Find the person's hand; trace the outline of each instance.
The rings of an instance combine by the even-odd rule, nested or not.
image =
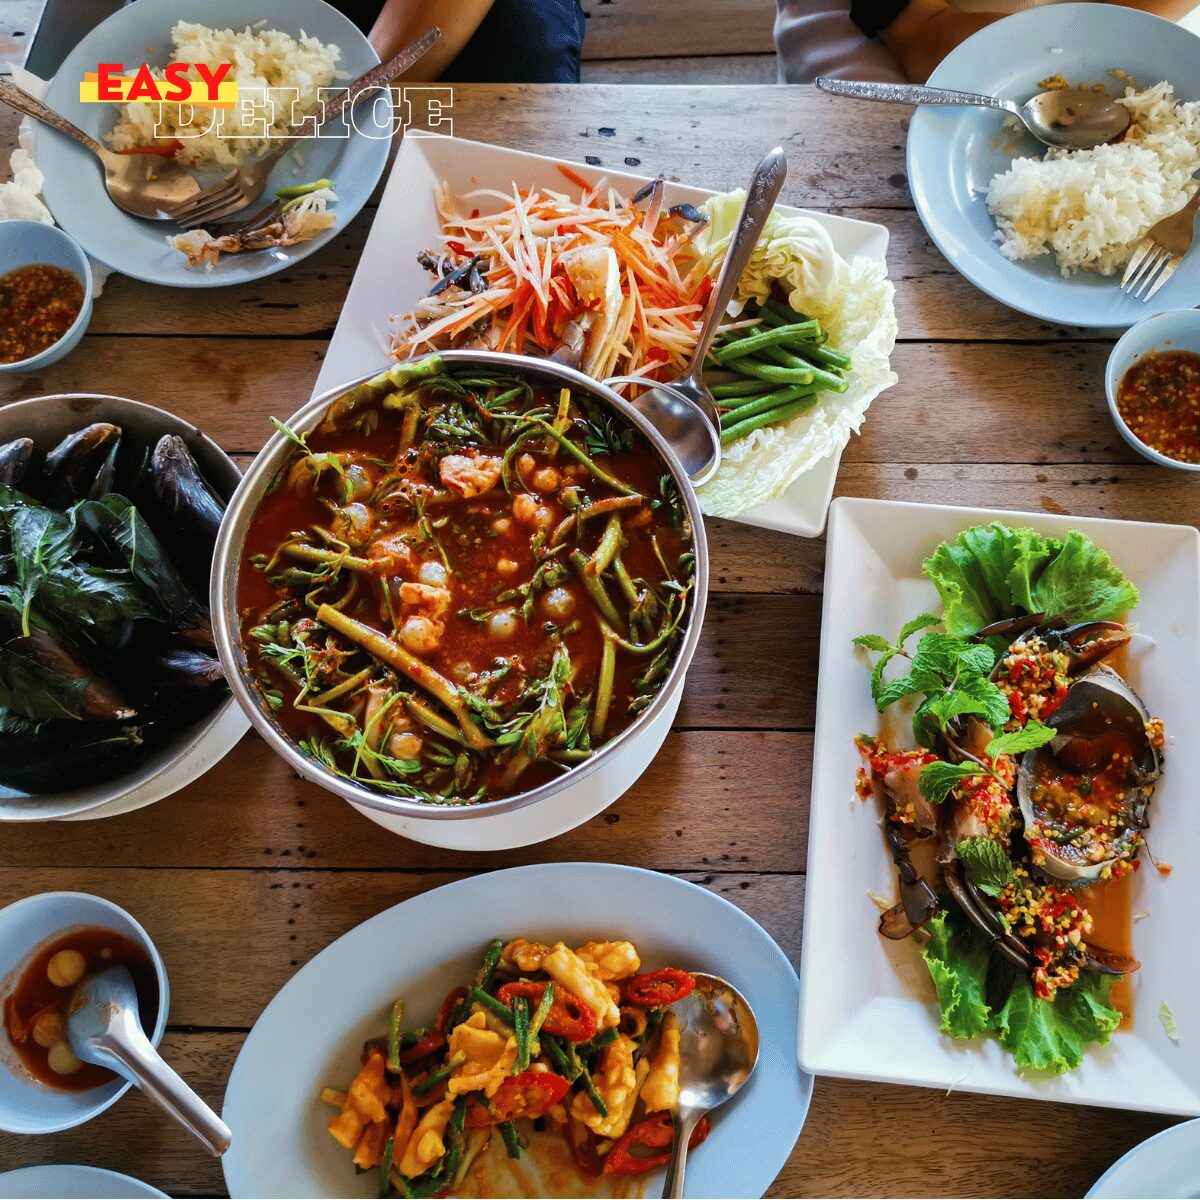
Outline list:
[[[998,12],[963,12],[944,0],[911,0],[910,4],[880,33],[880,40],[896,58],[910,81],[923,84],[946,55],[965,39],[982,28],[1006,15]]]

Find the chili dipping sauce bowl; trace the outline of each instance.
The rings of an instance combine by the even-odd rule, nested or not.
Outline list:
[[[238,576],[246,538],[259,504],[295,447],[283,433],[274,434],[247,470],[225,513],[214,556],[210,596],[214,637],[232,692],[261,736],[301,776],[338,795],[378,824],[413,840],[450,849],[488,851],[532,844],[562,834],[596,815],[629,789],[646,769],[664,741],[682,697],[683,683],[701,633],[708,585],[708,555],[703,519],[694,489],[676,455],[649,421],[611,388],[571,368],[552,361],[489,351],[442,351],[437,356],[453,369],[474,368],[515,373],[552,388],[567,386],[627,421],[645,437],[674,481],[691,528],[695,561],[693,598],[671,670],[645,711],[586,760],[550,781],[521,792],[471,805],[441,805],[383,794],[333,773],[299,748],[295,738],[281,726],[257,684],[242,641],[238,596]],[[311,400],[286,422],[295,433],[305,435],[318,425],[335,399],[381,372],[374,371]]]

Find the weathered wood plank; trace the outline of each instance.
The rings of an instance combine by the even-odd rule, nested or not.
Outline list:
[[[248,1028],[295,970],[343,933],[392,905],[460,877],[464,872],[199,870],[193,871],[79,867],[67,868],[0,868],[0,906],[30,893],[55,890],[80,890],[98,893],[126,908],[144,925],[164,956],[171,984],[171,1025],[189,1027]],[[691,873],[683,875],[736,903],[766,929],[795,965],[799,960],[804,879],[797,875]],[[492,934],[484,928],[479,935],[485,941]],[[393,967],[399,983],[404,970]]]
[[[673,0],[586,0],[583,6],[588,25],[582,52],[584,59],[658,58],[664,55],[711,55],[773,52],[772,28],[776,9],[771,0],[692,0],[684,21]]]
[[[768,1197],[955,1196],[1065,1197],[1082,1195],[1108,1166],[1139,1141],[1173,1123],[1169,1118],[1070,1106],[1049,1107],[1038,1102],[939,1092],[832,1079],[817,1079],[806,1126]],[[226,1195],[219,1164],[203,1154],[135,1091],[106,1113],[79,1129],[39,1139],[0,1133],[0,1159],[7,1168],[55,1162],[84,1162],[140,1177],[177,1197]],[[208,1101],[218,1106],[244,1036],[241,1032],[169,1031],[162,1046],[165,1055]]]
[[[636,57],[594,61],[584,60],[581,71],[581,82],[590,84],[657,85],[749,85],[775,84],[777,79],[777,61],[774,53],[728,55],[721,53],[695,57],[641,58]]]
[[[391,835],[319,787],[299,779],[255,734],[248,735],[220,766],[152,809],[102,821],[7,826],[0,847],[0,866],[14,868],[69,867],[86,862],[91,870],[119,867],[194,868],[208,867],[436,870],[470,868],[480,870],[544,861],[600,860],[672,871],[706,867],[715,871],[801,872],[805,870],[812,741],[810,733],[674,733],[636,787],[608,810],[562,838],[519,850],[473,855],[428,847]]]

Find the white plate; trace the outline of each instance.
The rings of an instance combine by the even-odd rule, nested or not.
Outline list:
[[[1086,1200],[1126,1200],[1131,1197],[1152,1196],[1166,1198],[1200,1198],[1200,1120],[1194,1120],[1167,1129],[1134,1147],[1105,1173],[1087,1194]]]
[[[1195,676],[1200,657],[1200,534],[1191,527],[841,498],[832,506],[825,582],[805,915],[800,1061],[811,1072],[914,1085],[1189,1115],[1200,1115],[1200,997],[1194,956],[1180,949],[1194,944],[1195,900],[1200,891],[1200,832],[1193,783],[1200,768],[1200,709]],[[1151,910],[1134,928],[1135,952],[1144,965],[1134,977],[1134,1023],[1103,1048],[1091,1047],[1079,1069],[1059,1077],[1020,1074],[994,1038],[959,1042],[939,1034],[934,989],[912,942],[888,942],[876,933],[879,913],[867,892],[895,895],[894,869],[880,833],[878,808],[857,798],[853,785],[860,761],[853,735],[877,730],[879,719],[870,697],[867,668],[850,640],[863,632],[891,633],[921,611],[940,611],[936,591],[921,573],[921,563],[939,542],[994,518],[1057,535],[1076,528],[1106,550],[1142,593],[1132,619],[1146,637],[1129,656],[1129,680],[1167,727],[1167,767],[1151,808],[1150,846],[1175,869],[1165,878],[1148,865],[1135,876],[1133,911]],[[1157,1014],[1165,1001],[1179,1024],[1179,1045],[1168,1040]]]
[[[415,1020],[434,1012],[448,991],[473,973],[491,936],[560,937],[575,945],[590,937],[627,936],[637,943],[647,964],[664,963],[721,974],[741,990],[754,1009],[760,1030],[760,1059],[750,1082],[715,1118],[712,1137],[688,1164],[689,1197],[761,1196],[775,1179],[803,1126],[813,1082],[796,1067],[793,1045],[799,987],[793,968],[769,936],[738,908],[706,889],[657,872],[600,863],[565,863],[514,868],[465,879],[412,898],[358,926],[309,962],[274,998],[251,1031],[232,1072],[222,1115],[235,1135],[222,1164],[231,1197],[376,1196],[377,1174],[355,1175],[349,1156],[325,1131],[330,1111],[316,1099],[322,1085],[344,1086],[355,1074],[363,1041],[385,1030],[392,1001],[402,993]],[[661,1173],[647,1180],[645,1195],[661,1194]]]
[[[430,275],[415,261],[418,252],[441,242],[434,189],[444,180],[456,195],[484,186],[507,191],[513,186],[571,188],[556,167],[560,160],[469,140],[407,133],[403,140],[313,393],[330,390],[375,366],[386,367],[389,319],[405,311],[430,288]],[[792,484],[785,494],[734,520],[811,538],[823,530],[841,456],[840,452],[822,459]],[[837,250],[847,261],[859,255],[885,262],[889,234],[883,226],[833,215],[779,206],[790,215],[801,211],[827,229]],[[648,181],[648,177],[569,162],[570,167],[588,180],[605,178],[617,189],[630,195]],[[699,205],[716,192],[668,182],[666,202]]]
[[[166,1193],[132,1177],[95,1167],[79,1165],[45,1165],[24,1168],[0,1174],[0,1198],[39,1200],[130,1200],[137,1198],[166,1198]]]

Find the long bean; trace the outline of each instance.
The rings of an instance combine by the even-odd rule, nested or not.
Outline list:
[[[354,619],[326,604],[322,604],[317,610],[316,619],[362,647],[375,657],[426,689],[453,714],[472,749],[481,751],[490,749],[493,743],[473,721],[470,711],[462,700],[454,684],[432,668],[406,651],[388,636],[368,625]]]
[[[280,549],[291,557],[315,564],[326,565],[334,565],[356,571],[369,572],[372,566],[365,558],[330,549],[312,546],[305,543],[287,543]]]
[[[530,1029],[530,1015],[528,999],[524,996],[519,995],[514,998],[511,1006],[513,1027],[517,1046],[517,1053],[513,1073],[520,1073],[528,1068],[530,1061],[531,1038]]]
[[[491,985],[502,953],[504,944],[503,939],[497,937],[490,941],[482,963],[476,977],[476,987],[485,990]]]
[[[596,549],[586,563],[585,570],[594,577],[598,577],[611,565],[613,558],[619,550],[622,538],[622,527],[620,517],[616,512],[609,516],[604,532]]]
[[[411,1085],[412,1095],[422,1095],[438,1084],[448,1079],[460,1067],[466,1062],[466,1055],[456,1055],[448,1061],[444,1067],[428,1075],[423,1079]]]
[[[724,444],[737,440],[766,425],[789,420],[812,405],[814,397],[808,396],[744,420],[721,431],[721,439]]]
[[[811,371],[813,378],[813,383],[822,389],[842,393],[848,388],[848,380],[840,375],[828,371],[780,347],[771,347],[765,354],[778,364],[793,369]]]
[[[711,386],[710,390],[714,397],[719,400],[755,394],[764,390],[760,382],[748,379],[719,383]]]
[[[526,416],[514,417],[513,419],[529,423],[533,428],[521,431],[507,449],[502,464],[502,473],[508,492],[512,492],[509,469],[512,457],[520,444],[540,433],[550,437],[587,468],[592,475],[617,492],[624,495],[638,495],[637,490],[625,484],[596,465],[588,455],[562,434],[558,433],[550,424],[540,418]],[[499,419],[506,419],[506,414],[494,414]]]
[[[397,1074],[402,1070],[399,1055],[402,1039],[402,1026],[405,1007],[403,998],[399,998],[394,1003],[391,1011],[389,1024],[388,1047],[386,1061],[387,1069]]]
[[[815,390],[811,387],[798,386],[790,388],[782,388],[722,414],[720,420],[722,431],[761,413],[770,412],[784,404],[793,402],[804,397],[812,397],[815,401]]]
[[[503,1004],[481,988],[475,987],[471,989],[471,998],[498,1018],[511,1026],[513,1018],[513,1012],[511,1008]]]
[[[602,737],[607,721],[612,698],[615,678],[616,643],[613,637],[604,636],[596,692],[596,698],[591,723],[591,735],[594,740]]]
[[[811,341],[798,341],[790,344],[789,348],[821,365],[842,370],[851,370],[852,362],[850,356],[832,347]],[[797,315],[770,300],[767,305],[760,310],[760,314],[766,323],[773,327],[779,327],[793,321]]]
[[[549,1014],[553,1004],[555,992],[555,986],[552,981],[547,983],[537,1008],[530,1020],[530,1039],[538,1038],[542,1027]]]
[[[723,365],[737,359],[756,354],[765,349],[793,340],[807,340],[819,334],[820,328],[818,321],[810,320],[787,325],[782,325],[761,332],[757,331],[730,341],[712,351],[712,359]]]
[[[813,382],[813,367],[802,371],[762,362],[756,359],[736,359],[727,364],[728,368],[742,374],[777,385],[809,384]]]
[[[521,1152],[519,1136],[514,1122],[510,1121],[501,1122],[499,1126],[508,1156],[513,1159],[519,1159]]]
[[[569,560],[579,576],[590,598],[606,621],[617,628],[624,628],[624,624],[607,592],[601,579],[588,571],[588,559],[580,550],[575,550],[569,555]]]

